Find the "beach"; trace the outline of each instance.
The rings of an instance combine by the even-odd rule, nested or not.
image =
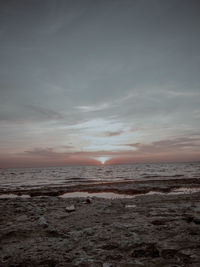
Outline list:
[[[101,266],[105,267],[118,266],[194,266],[199,266],[200,260],[200,190],[200,180],[195,179],[185,179],[155,180],[136,182],[107,183],[84,185],[79,185],[67,187],[46,187],[42,189],[28,189],[20,191],[14,190],[0,190],[0,212],[1,216],[0,223],[0,266]],[[104,193],[116,194],[116,198],[98,197],[91,195],[95,193]],[[86,197],[78,197],[79,191],[91,193]],[[69,192],[76,193],[76,197],[67,196]]]
[[[200,0],[103,0],[99,1],[89,0],[0,0],[0,267],[200,267],[200,61]]]

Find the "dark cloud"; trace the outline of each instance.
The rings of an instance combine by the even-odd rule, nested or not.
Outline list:
[[[107,132],[106,131],[105,136],[109,136],[107,137],[111,136],[109,137],[121,135],[123,132],[124,131],[118,131],[114,132]]]
[[[24,154],[31,156],[40,156],[46,158],[56,158],[69,156],[73,154],[74,154],[74,152],[70,152],[66,151],[67,150],[69,150],[73,148],[73,146],[61,146],[63,147],[53,148],[35,148],[31,150],[25,151],[21,154],[23,155]],[[60,149],[64,149],[65,151],[66,152],[59,152]]]
[[[63,119],[63,116],[59,113],[55,111],[48,108],[39,107],[30,105],[23,105],[29,110],[36,114],[36,117],[38,117],[44,120],[59,120]]]
[[[4,121],[18,123],[30,123],[44,121],[49,121],[60,120],[64,118],[60,113],[51,109],[44,107],[29,105],[20,105],[22,106],[18,107],[15,105],[10,105],[8,106],[6,105],[3,110],[0,114],[0,121]]]

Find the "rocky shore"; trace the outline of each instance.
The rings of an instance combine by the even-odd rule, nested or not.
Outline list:
[[[16,194],[20,196],[24,194],[32,197],[39,196],[59,196],[65,193],[75,192],[79,191],[84,192],[112,192],[120,194],[128,194],[130,195],[145,194],[152,191],[157,192],[164,192],[168,193],[175,189],[182,188],[200,188],[200,178],[177,178],[171,179],[164,178],[166,179],[154,179],[139,181],[134,181],[112,182],[107,182],[88,184],[81,184],[69,186],[62,185],[56,186],[44,186],[36,188],[28,187],[19,188],[7,190],[9,189],[5,188],[7,189],[0,188],[0,196],[3,194]]]
[[[133,198],[126,199],[78,198],[63,198],[45,193],[51,188],[47,188],[40,191],[34,190],[31,198],[20,198],[0,199],[0,266],[88,266],[100,266],[104,267],[119,266],[149,266],[164,266],[175,267],[182,266],[189,267],[200,267],[200,193],[174,195],[166,194],[139,195]],[[98,191],[106,190],[120,193],[129,190],[150,190],[154,189],[167,191],[178,185],[178,182],[153,182],[134,184],[126,183],[122,184],[90,185],[85,191]],[[187,181],[189,186],[199,185],[199,179],[191,183]],[[182,181],[179,185],[186,186],[186,182]],[[61,192],[53,188],[52,192]],[[27,192],[14,192],[19,194],[28,193]],[[82,186],[79,190],[83,190]]]

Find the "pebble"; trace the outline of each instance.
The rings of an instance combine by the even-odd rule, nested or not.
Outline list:
[[[200,216],[195,216],[193,219],[194,223],[199,224],[200,224]]]
[[[48,225],[44,217],[43,216],[39,218],[38,223],[39,225],[43,227],[47,227]]]
[[[75,206],[73,205],[69,205],[71,206],[67,206],[66,209],[67,212],[71,212],[75,211]]]
[[[113,265],[110,263],[103,263],[103,267],[111,267]]]
[[[130,205],[126,205],[125,208],[136,208],[137,206],[133,204],[128,204]]]
[[[86,198],[85,203],[87,204],[91,204],[92,200],[91,198]]]

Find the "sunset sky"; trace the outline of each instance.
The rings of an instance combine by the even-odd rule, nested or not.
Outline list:
[[[0,167],[58,166],[72,164],[120,163],[170,161],[200,161],[200,0],[49,0],[0,0]]]

